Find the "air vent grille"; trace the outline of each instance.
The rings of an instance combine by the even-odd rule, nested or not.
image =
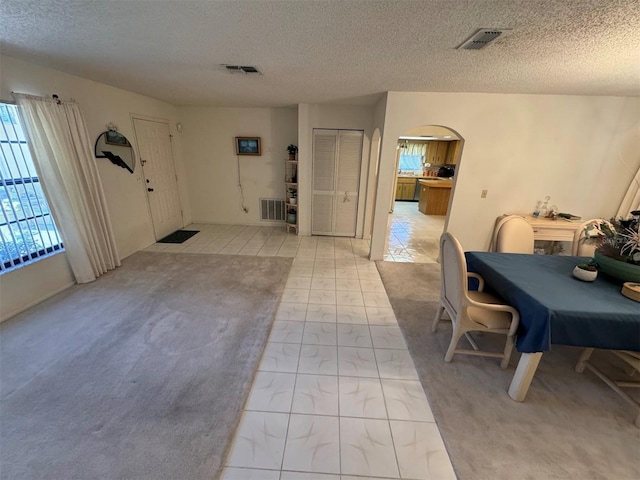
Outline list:
[[[261,214],[260,219],[262,221],[285,221],[285,201],[282,199],[260,199],[260,210]]]
[[[225,64],[220,65],[228,72],[233,74],[252,75],[261,75],[261,73],[255,66],[233,65]]]
[[[480,29],[477,31],[460,45],[456,49],[478,50],[486,47],[501,37],[509,35],[512,31],[511,29],[501,29],[494,28],[490,29]]]

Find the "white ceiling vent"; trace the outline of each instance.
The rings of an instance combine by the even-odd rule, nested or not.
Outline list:
[[[235,74],[252,75],[261,75],[261,73],[255,66],[233,65],[225,64],[220,65],[229,73]]]
[[[469,38],[456,48],[458,49],[477,50],[484,48],[495,41],[499,38],[502,38],[512,33],[512,29],[496,28],[484,28],[478,30]]]

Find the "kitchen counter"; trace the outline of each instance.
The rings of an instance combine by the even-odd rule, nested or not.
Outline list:
[[[418,182],[420,184],[428,187],[439,188],[451,188],[453,184],[452,180],[447,178],[431,177],[421,177],[424,179],[419,179]]]
[[[450,179],[444,178],[432,178],[418,180],[420,190],[419,203],[419,211],[426,215],[446,215],[450,196],[451,188],[454,182]]]

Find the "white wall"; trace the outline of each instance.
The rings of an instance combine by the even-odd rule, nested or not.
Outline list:
[[[57,254],[42,259],[37,262],[29,264],[0,276],[0,322],[5,320],[21,312],[47,298],[75,284],[75,280],[67,261],[66,254]]]
[[[632,176],[640,165],[640,98],[534,95],[419,93],[389,92],[383,136],[380,179],[375,211],[372,258],[382,258],[388,215],[387,211],[395,172],[394,159],[397,138],[409,129],[424,125],[442,125],[457,131],[465,142],[458,170],[449,217],[448,230],[458,237],[466,250],[482,250],[488,247],[491,231],[495,218],[503,213],[531,213],[536,201],[548,195],[560,211],[574,213],[584,218],[607,217],[614,215]],[[480,199],[480,191],[488,189],[487,199]]]
[[[178,112],[179,120],[183,126],[183,131],[179,134],[183,148],[189,198],[193,222],[252,225],[282,225],[282,223],[260,221],[259,198],[285,198],[284,169],[284,160],[288,158],[286,147],[290,144],[297,144],[297,110],[293,108],[241,108],[179,107]],[[261,137],[262,156],[235,156],[235,136]],[[248,214],[242,210],[240,190],[238,186],[238,157],[240,162],[241,180]]]
[[[373,117],[373,131],[369,163],[369,173],[367,183],[368,185],[367,192],[363,238],[373,241],[372,234],[375,209],[375,204],[378,192],[379,171],[380,167],[382,139],[384,130],[384,125],[386,113],[387,95],[386,92],[375,106]],[[381,249],[383,249],[385,237],[381,237],[382,243]]]
[[[132,120],[133,114],[159,119],[168,120],[174,137],[174,156],[178,172],[183,208],[189,221],[189,209],[184,192],[184,179],[179,141],[175,136],[176,111],[175,107],[157,100],[5,56],[0,56],[0,99],[12,101],[11,91],[46,96],[57,94],[62,100],[73,98],[81,105],[92,140],[105,130],[106,123],[113,122],[124,135],[135,145]],[[124,258],[149,245],[155,241],[140,168],[138,163],[133,175],[123,168],[113,165],[108,159],[96,159],[106,198],[120,256]],[[7,315],[18,312],[35,302],[44,299],[69,285],[70,275],[63,253],[62,260],[43,260],[27,268],[3,274],[0,278],[1,304],[0,319],[5,319]],[[18,289],[24,290],[29,296],[10,294]]]
[[[312,161],[312,133],[314,128],[364,130],[360,190],[356,236],[362,237],[363,231],[367,189],[367,180],[369,173],[369,161],[370,143],[373,131],[373,107],[331,105],[301,104],[299,108],[299,156],[300,160],[299,183],[299,229],[301,235],[311,235]]]

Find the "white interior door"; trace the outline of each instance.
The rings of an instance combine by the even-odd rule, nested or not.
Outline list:
[[[168,124],[160,122],[134,118],[134,127],[139,149],[139,154],[156,240],[160,239],[183,227],[182,211],[179,196],[175,166],[172,153],[170,134]]]
[[[363,135],[362,131],[315,129],[314,133],[313,152],[313,185],[312,208],[312,234],[324,235],[347,236],[355,237],[356,227]]]

